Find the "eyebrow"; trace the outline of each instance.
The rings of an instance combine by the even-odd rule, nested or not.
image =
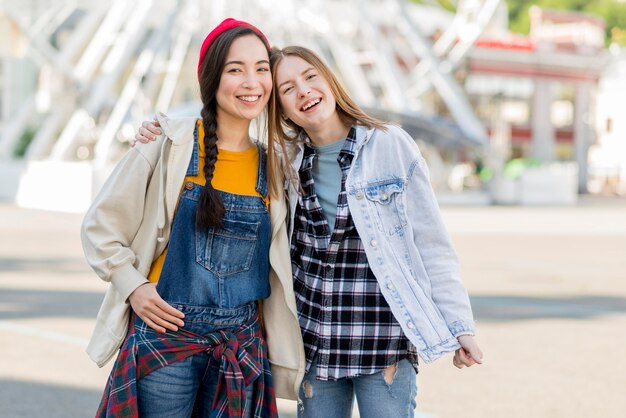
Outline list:
[[[242,61],[229,61],[225,63],[224,66],[236,64],[240,65],[244,65],[246,64]],[[255,63],[255,65],[264,64],[270,65],[268,60],[260,60]]]
[[[306,69],[299,75],[303,75],[312,70],[316,70],[315,69],[314,67],[310,67]],[[292,81],[293,80],[288,80],[284,82],[280,84],[279,83],[278,89],[279,89],[284,85]]]

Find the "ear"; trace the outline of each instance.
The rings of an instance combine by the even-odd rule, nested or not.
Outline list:
[[[288,117],[286,115],[282,114],[281,113],[281,118],[285,121],[289,120],[288,119]]]

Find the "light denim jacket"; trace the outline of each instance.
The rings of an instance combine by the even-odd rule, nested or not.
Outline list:
[[[474,322],[468,294],[460,278],[458,258],[442,220],[437,202],[430,183],[427,166],[414,140],[403,129],[388,124],[386,131],[357,126],[356,153],[346,181],[349,208],[356,228],[363,242],[368,261],[384,296],[405,334],[416,347],[423,360],[429,362],[460,347],[456,337],[467,334],[474,335]],[[298,190],[286,182],[290,204],[290,220],[289,237],[292,237]],[[299,142],[291,165],[297,174],[302,161],[304,146]]]

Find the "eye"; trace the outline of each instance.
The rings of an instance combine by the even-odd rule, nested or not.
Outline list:
[[[316,74],[312,73],[314,74],[309,74],[306,78],[306,80],[310,80],[316,77],[318,75]]]
[[[233,67],[235,68],[231,68],[226,71],[229,73],[237,73],[243,71],[239,68]]]
[[[283,94],[287,94],[289,92],[293,89],[293,86],[290,86],[288,87],[283,90]]]
[[[261,67],[256,71],[263,72],[268,72],[271,70],[267,67]]]

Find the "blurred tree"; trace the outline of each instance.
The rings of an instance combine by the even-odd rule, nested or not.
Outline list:
[[[561,10],[567,10],[588,13],[598,16],[604,19],[606,23],[605,39],[607,44],[614,42],[624,45],[626,45],[624,37],[619,35],[622,31],[626,30],[626,3],[619,0],[507,0],[507,4],[509,8],[510,28],[511,31],[525,34],[529,33],[530,23],[528,13],[528,9],[533,5],[548,9]]]
[[[595,0],[585,7],[584,11],[603,17],[606,23],[606,35],[607,43],[614,42],[618,43],[619,45],[626,46],[626,2],[615,0]]]
[[[31,127],[27,127],[23,132],[14,148],[13,152],[13,156],[18,158],[22,158],[25,154],[28,147],[34,138],[37,132],[35,128]]]
[[[576,11],[592,14],[600,17],[604,19],[606,23],[605,41],[607,45],[613,42],[626,46],[626,1],[622,0],[506,0],[509,12],[509,29],[513,32],[527,34],[530,28],[530,21],[528,13],[529,8],[533,5],[548,9]],[[437,4],[448,10],[454,11],[457,0],[411,0],[416,3],[429,4]]]

